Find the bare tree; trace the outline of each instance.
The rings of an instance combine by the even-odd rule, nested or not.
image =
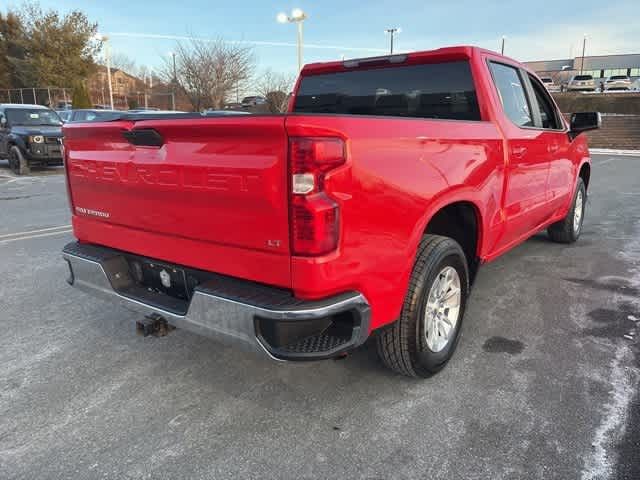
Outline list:
[[[172,59],[166,60],[162,75],[168,83],[176,82],[177,86],[183,91],[196,111],[206,107],[223,108],[225,102],[239,86],[244,84],[252,76],[255,65],[255,56],[251,47],[227,43],[222,40],[207,41],[195,39],[191,39],[188,43],[177,43],[175,51],[175,81]]]
[[[286,111],[287,107],[287,101],[291,90],[295,81],[295,76],[290,74],[286,74],[267,69],[263,73],[257,80],[256,84],[257,92],[266,99],[269,112],[274,113],[281,113]]]
[[[138,71],[135,61],[126,55],[120,52],[112,53],[110,60],[110,64],[112,68],[119,69],[131,75],[137,75]],[[103,65],[107,62],[103,60]]]

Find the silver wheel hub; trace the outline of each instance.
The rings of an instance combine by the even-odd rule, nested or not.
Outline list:
[[[584,200],[582,191],[578,190],[576,197],[574,209],[574,213],[573,226],[574,233],[578,233],[580,231],[581,225],[584,209]]]
[[[435,279],[430,289],[424,316],[424,333],[426,344],[432,352],[439,352],[445,347],[455,332],[460,311],[462,295],[460,278],[457,271],[453,267],[447,266],[442,269]]]

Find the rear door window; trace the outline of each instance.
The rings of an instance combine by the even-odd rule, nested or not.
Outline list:
[[[516,68],[500,63],[491,62],[490,65],[494,82],[498,91],[504,111],[508,118],[520,127],[533,127],[534,125],[530,107],[525,92],[522,80],[518,71]]]
[[[475,89],[470,67],[467,61],[441,63],[385,67],[303,76],[295,101],[294,112],[309,113],[393,116],[461,120],[481,120]]]

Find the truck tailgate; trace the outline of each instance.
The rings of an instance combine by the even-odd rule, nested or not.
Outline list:
[[[177,263],[289,287],[289,233],[287,199],[287,139],[282,116],[244,117],[121,121],[87,124],[69,124],[64,128],[66,161],[76,234],[79,239]]]

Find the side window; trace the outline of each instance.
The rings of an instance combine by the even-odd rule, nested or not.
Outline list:
[[[537,106],[539,110],[542,123],[542,128],[547,129],[561,129],[562,127],[553,103],[545,87],[533,76],[529,75],[529,77],[536,99]]]
[[[523,127],[532,127],[534,124],[522,81],[517,69],[507,65],[491,62],[490,66],[495,84],[497,88],[505,114],[517,125]]]

